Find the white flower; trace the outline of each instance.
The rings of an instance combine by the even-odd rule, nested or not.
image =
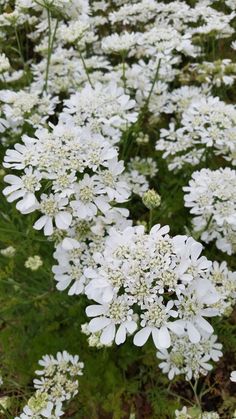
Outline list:
[[[15,253],[16,253],[16,249],[12,246],[7,246],[9,247],[0,250],[1,255],[5,257],[10,257],[8,258],[14,257]]]
[[[93,132],[102,132],[105,137],[109,137],[113,143],[118,141],[121,134],[118,130],[121,130],[129,124],[135,122],[137,119],[137,112],[134,111],[135,103],[124,91],[122,87],[119,87],[114,81],[106,84],[96,83],[93,89],[88,83],[81,91],[71,95],[70,99],[64,101],[65,106],[60,117],[62,121],[72,122],[79,126],[87,126]]]
[[[24,116],[31,112],[33,107],[37,104],[38,98],[38,94],[27,93],[26,91],[22,91],[14,92],[10,90],[2,90],[0,93],[0,100],[5,103],[3,110],[7,118],[13,126],[24,122]]]
[[[25,169],[25,167],[29,165],[33,165],[34,167],[35,149],[35,144],[37,140],[24,135],[22,139],[23,144],[17,143],[15,145],[13,150],[9,149],[6,152],[6,154],[4,158],[4,167],[19,170]]]
[[[82,38],[86,37],[88,36],[88,32],[89,26],[87,23],[80,21],[76,21],[72,22],[69,22],[69,25],[63,24],[59,26],[57,33],[57,39],[58,39],[64,44],[77,42],[75,43],[81,43]],[[94,35],[93,40],[95,40],[96,39]]]
[[[9,60],[4,53],[2,54],[0,54],[0,73],[7,71],[10,69],[10,64]]]
[[[49,419],[52,417],[58,418],[64,415],[64,413],[62,410],[62,403],[58,402],[54,405],[52,402],[48,402],[47,405],[47,407],[41,411],[41,415],[46,418],[50,418]]]
[[[151,230],[149,234],[145,234],[144,226],[129,227],[121,231],[111,228],[102,251],[94,253],[95,267],[86,269],[84,273],[89,281],[85,289],[87,296],[100,304],[87,309],[87,314],[96,317],[89,325],[89,330],[93,333],[105,329],[101,334],[101,343],[107,344],[114,340],[118,343],[120,338],[117,338],[113,311],[110,311],[110,307],[117,307],[117,322],[126,324],[128,314],[132,315],[139,329],[134,337],[134,345],[143,346],[151,334],[157,348],[168,348],[171,344],[171,332],[178,335],[183,335],[187,329],[190,341],[198,342],[203,333],[212,333],[212,326],[206,321],[204,317],[219,315],[219,311],[213,305],[220,299],[212,283],[207,278],[212,263],[204,257],[199,257],[203,246],[187,236],[177,236],[172,238],[167,234],[169,230],[168,226],[160,228],[160,225],[155,225]]]
[[[47,196],[46,194],[42,194],[40,198],[40,203],[38,207],[43,214],[36,222],[33,227],[37,230],[41,230],[43,228],[45,236],[48,236],[52,234],[54,229],[53,224],[53,220],[55,220],[55,224],[57,228],[64,230],[68,228],[72,220],[72,216],[69,211],[67,211],[65,207],[68,202],[68,198],[61,198],[57,195],[52,195]]]
[[[235,165],[236,136],[234,127],[236,122],[236,107],[219,100],[219,98],[207,95],[203,93],[192,97],[189,91],[190,99],[188,105],[183,107],[181,116],[177,115],[178,125],[177,129],[173,123],[171,123],[168,130],[164,129],[161,130],[161,137],[156,144],[156,149],[164,151],[163,157],[168,159],[168,166],[170,170],[182,168],[184,164],[189,163],[193,165],[199,164],[206,157],[209,148],[215,155],[221,155],[227,160],[231,161]],[[179,108],[175,105],[170,110],[174,109],[178,112]]]
[[[16,207],[24,214],[38,210],[44,214],[34,225],[36,229],[44,228],[45,235],[51,235],[53,231],[53,218],[58,229],[67,230],[73,219],[91,220],[95,218],[99,212],[105,213],[112,208],[110,204],[114,201],[120,203],[126,201],[130,194],[130,189],[122,174],[124,170],[123,162],[119,162],[117,156],[117,149],[112,145],[99,133],[93,133],[87,128],[77,127],[69,122],[65,124],[60,123],[54,127],[50,122],[50,130],[43,128],[38,129],[35,134],[36,139],[26,136],[22,136],[23,144],[15,144],[15,149],[7,151],[5,158],[5,167],[19,170],[24,169],[24,174],[17,176],[8,174],[4,179],[12,185],[3,190],[8,197],[9,202],[21,198]],[[36,193],[46,186],[49,195]],[[120,96],[126,99],[126,95],[122,95],[123,89]]]
[[[232,371],[230,376],[230,380],[233,382],[236,382],[236,371]]]
[[[200,171],[194,172],[188,186],[184,187],[185,194],[184,198],[185,202],[185,206],[191,208],[190,212],[195,216],[193,222],[195,231],[200,231],[202,240],[208,242],[216,239],[216,246],[223,251],[226,251],[229,255],[236,251],[236,218],[235,214],[236,204],[235,198],[236,176],[236,171],[229,168],[221,168],[212,172],[210,169],[203,169]]]
[[[125,182],[126,182],[129,188],[133,193],[138,195],[142,197],[142,196],[149,188],[149,183],[146,177],[138,172],[137,170],[133,170],[129,171],[126,171],[122,174],[121,179]]]
[[[23,412],[18,418],[18,416],[14,419],[42,419],[40,418],[56,419],[60,418],[64,413],[61,408],[62,408],[62,403],[58,402],[55,404],[50,401],[46,403],[46,407],[43,408],[35,412],[32,408],[27,405],[24,407]]]
[[[41,370],[37,370],[35,373],[41,377],[34,380],[34,386],[37,390],[35,394],[44,396],[46,400],[56,404],[72,398],[78,393],[78,382],[77,377],[83,375],[82,371],[84,366],[83,362],[79,362],[79,356],[77,355],[73,356],[64,350],[63,352],[58,352],[56,356],[46,355],[38,363],[44,368]],[[28,404],[30,406],[29,401]]]
[[[176,410],[175,413],[175,418],[178,419],[192,419],[192,416],[189,414],[188,413],[187,407],[185,406],[180,410]]]
[[[236,272],[231,272],[228,268],[226,262],[219,263],[215,261],[212,266],[210,273],[210,279],[220,296],[220,299],[215,305],[221,314],[227,314],[232,306],[234,306],[236,297]]]
[[[181,327],[185,328],[191,342],[196,343],[200,341],[202,333],[212,334],[213,329],[209,322],[204,317],[209,317],[217,315],[217,310],[210,307],[220,299],[220,298],[211,282],[206,279],[195,279],[178,298],[176,302],[178,309],[179,317],[183,320],[177,320],[176,323]]]
[[[90,317],[96,317],[95,319],[91,320],[88,326],[88,330],[93,333],[103,330],[102,331],[100,338],[101,343],[106,345],[110,343],[115,339],[116,344],[124,343],[127,334],[133,334],[137,327],[137,325],[134,319],[133,312],[131,308],[132,303],[130,303],[125,297],[121,296],[113,299],[109,304],[87,306],[86,310],[86,314]],[[119,328],[116,331],[116,326]]]
[[[52,270],[55,275],[55,279],[57,282],[57,289],[63,290],[70,286],[68,294],[71,295],[77,294],[76,295],[83,293],[86,282],[86,278],[84,274],[83,260],[83,254],[85,250],[83,246],[79,242],[75,240],[67,247],[65,241],[57,247],[54,257],[59,261],[59,266],[53,266]],[[87,255],[85,258],[86,267],[87,265]],[[70,285],[73,280],[72,287]]]
[[[135,46],[137,45],[138,35],[137,33],[129,33],[125,31],[120,35],[116,33],[115,33],[109,36],[103,38],[102,43],[102,50],[106,53],[112,53],[119,54],[126,53],[130,55],[132,55]]]
[[[11,185],[7,187],[3,190],[3,194],[7,196],[8,202],[12,202],[20,198],[20,202],[19,200],[15,207],[22,213],[34,211],[38,204],[37,197],[36,199],[35,192],[39,190],[41,186],[40,182],[42,175],[36,170],[34,172],[32,167],[30,167],[25,169],[25,174],[21,177],[13,175],[6,175],[3,180]]]
[[[130,189],[128,183],[124,180],[122,178],[121,174],[124,170],[124,166],[123,161],[118,161],[116,157],[108,162],[107,169],[99,172],[99,174],[94,176],[94,178],[97,182],[96,181],[97,185],[101,187],[100,194],[107,194],[110,201],[125,202],[129,198],[130,194]]]
[[[177,375],[184,374],[187,380],[196,379],[202,374],[205,375],[213,368],[209,361],[218,361],[223,354],[221,353],[222,345],[216,342],[217,336],[213,335],[212,336],[206,335],[197,343],[192,343],[189,339],[187,333],[180,336],[173,335],[171,340],[173,345],[168,349],[161,349],[156,353],[157,358],[162,360],[159,366],[162,370],[163,373],[168,374],[168,378],[171,380]]]
[[[143,158],[143,159],[137,156],[138,157],[132,158],[131,157],[129,164],[128,163],[129,170],[137,170],[141,174],[145,176],[149,176],[151,178],[155,177],[158,171],[157,166],[157,164],[155,160],[151,158]]]
[[[109,210],[110,206],[108,203],[107,197],[101,195],[102,191],[100,185],[96,185],[96,177],[91,177],[87,174],[85,174],[83,180],[82,180],[76,184],[75,189],[75,200],[71,201],[71,206],[73,210],[77,217],[83,219],[87,219],[91,218],[97,214],[98,209],[104,213]]]
[[[178,333],[179,329],[175,327],[174,322],[170,322],[167,320],[171,317],[176,318],[178,315],[176,311],[172,310],[173,305],[174,305],[173,301],[169,301],[166,306],[163,303],[163,298],[160,297],[150,304],[144,307],[144,313],[140,315],[142,319],[141,322],[142,329],[135,334],[134,339],[134,344],[137,346],[143,346],[146,342],[151,333],[156,348],[168,348],[171,343],[170,334],[168,328]]]

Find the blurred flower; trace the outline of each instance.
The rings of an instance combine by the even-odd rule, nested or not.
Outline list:
[[[25,267],[33,271],[35,271],[39,269],[43,264],[43,262],[40,256],[38,255],[34,255],[36,256],[30,256],[25,262]]]
[[[0,397],[0,407],[1,405],[4,409],[8,409],[10,407],[11,401],[10,397],[6,396],[2,397]]]
[[[12,246],[10,246],[4,249],[1,249],[0,252],[3,256],[11,258],[12,256],[13,258],[16,252],[16,249]]]
[[[230,376],[230,380],[233,382],[236,382],[236,371],[232,371]]]

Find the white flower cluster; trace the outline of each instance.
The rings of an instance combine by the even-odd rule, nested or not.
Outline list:
[[[2,117],[3,115],[2,123],[4,123],[5,127],[11,129],[13,131],[19,132],[19,127],[26,123],[30,124],[32,127],[36,128],[44,125],[45,123],[54,112],[56,106],[58,102],[58,98],[45,94],[42,96],[40,91],[38,92],[30,92],[23,90],[16,92],[9,90],[0,90],[0,104],[2,101]]]
[[[234,306],[236,302],[236,273],[229,270],[226,262],[219,263],[215,261],[212,265],[209,278],[214,285],[217,291],[220,296],[220,300],[216,304],[216,306],[222,315],[228,315],[231,313]]]
[[[184,374],[187,380],[198,379],[200,375],[207,375],[209,371],[214,367],[208,361],[218,361],[223,354],[221,351],[222,345],[216,342],[217,337],[214,335],[207,335],[201,338],[200,342],[194,343],[190,342],[187,336],[183,336],[179,337],[175,336],[172,337],[172,345],[169,350],[163,349],[157,353],[157,358],[163,361],[158,365],[162,370],[162,372],[168,374],[168,377],[171,381],[176,375]]]
[[[236,382],[236,371],[232,371],[231,374],[230,379],[232,382]]]
[[[128,168],[130,171],[134,170],[145,176],[152,178],[157,174],[158,170],[156,161],[150,157],[146,158],[141,158],[137,156],[138,157],[132,158],[131,157],[129,164],[128,163]]]
[[[36,256],[31,256],[27,258],[24,265],[26,268],[32,270],[30,271],[35,271],[39,269],[43,264],[43,262],[40,256],[38,255],[34,255]]]
[[[102,331],[94,332],[94,333],[89,330],[89,326],[88,323],[86,323],[81,326],[81,330],[88,338],[88,343],[90,347],[95,347],[98,349],[105,347],[107,347],[112,346],[112,342],[109,344],[102,344],[100,340],[101,335]]]
[[[181,169],[185,164],[196,165],[202,162],[206,163],[209,156],[209,159],[215,155],[221,155],[235,166],[236,162],[236,132],[235,128],[236,122],[236,107],[225,103],[217,97],[203,95],[198,98],[194,97],[183,111],[180,118],[177,119],[176,124],[172,122],[168,129],[161,129],[161,137],[156,143],[156,150],[163,151],[163,157],[168,159],[168,166],[170,170],[176,170]],[[189,91],[196,95],[195,90]]]
[[[58,264],[53,266],[52,270],[55,276],[57,289],[64,290],[69,287],[68,295],[71,295],[84,293],[85,287],[91,278],[87,273],[89,268],[97,265],[93,258],[93,253],[103,249],[106,236],[112,224],[113,225],[122,230],[132,224],[127,218],[128,214],[128,210],[121,208],[114,208],[106,212],[106,215],[100,215],[90,222],[85,220],[76,221],[67,231],[67,237],[59,241],[53,256],[57,260]]]
[[[220,419],[220,417],[218,413],[213,411],[209,411],[201,412],[198,413],[194,407],[189,409],[185,406],[180,410],[176,410],[175,413],[175,418],[178,419]]]
[[[137,113],[133,109],[135,105],[135,101],[130,99],[128,95],[125,94],[122,87],[118,87],[116,83],[112,82],[105,85],[97,82],[92,88],[91,85],[86,85],[81,91],[74,94],[69,99],[64,102],[65,107],[60,115],[60,120],[70,125],[74,125],[88,128],[93,132],[100,133],[109,138],[112,143],[119,141],[123,127],[124,129],[127,125],[136,121],[137,117]]]
[[[223,85],[228,86],[232,86],[236,78],[236,64],[230,59],[224,59],[211,62],[205,61],[202,63],[195,63],[190,65],[187,70],[187,75],[185,72],[183,77],[186,82],[193,79],[200,83],[207,83],[219,87]]]
[[[91,346],[100,347],[123,343],[128,335],[134,335],[134,344],[142,347],[151,336],[162,360],[161,368],[170,378],[183,373],[189,380],[211,369],[209,361],[216,361],[221,355],[221,346],[216,341],[212,326],[205,318],[229,313],[235,301],[235,273],[230,271],[225,262],[212,264],[201,254],[202,246],[189,236],[168,236],[169,228],[155,225],[148,235],[142,226],[134,227],[125,204],[134,193],[148,209],[157,208],[162,200],[154,184],[157,173],[162,174],[154,156],[153,143],[156,139],[156,150],[166,160],[170,170],[178,170],[185,166],[206,165],[214,158],[227,165],[236,165],[236,107],[214,95],[220,85],[231,87],[235,79],[235,63],[229,58],[211,62],[205,61],[205,38],[210,37],[214,45],[222,38],[230,38],[232,48],[236,48],[232,37],[236,16],[234,0],[227,0],[225,12],[219,11],[212,0],[190,2],[182,1],[132,0],[100,1],[78,0],[14,0],[6,13],[5,1],[1,1],[1,41],[17,53],[11,61],[7,56],[7,51],[0,54],[0,81],[4,87],[0,92],[0,130],[5,148],[4,167],[9,171],[4,179],[7,184],[3,192],[9,203],[17,201],[16,208],[23,214],[36,213],[33,226],[55,242],[53,273],[58,291],[67,289],[69,295],[85,294],[96,303],[86,307],[87,316],[93,318],[82,328]],[[189,185],[185,189],[185,204],[195,216],[193,221],[194,229],[206,243],[215,240],[218,248],[230,254],[236,251],[235,170],[226,168],[213,171],[206,169],[194,173]],[[20,418],[58,418],[63,414],[61,403],[77,393],[78,382],[73,377],[80,374],[82,366],[76,358],[63,351],[55,358],[46,355],[40,363],[44,368],[41,380],[35,380],[36,394],[25,408]],[[43,262],[36,257],[27,260],[26,267],[34,270]],[[1,249],[2,256],[14,256],[15,248]],[[26,33],[26,46],[21,44],[18,33]],[[146,219],[140,217],[136,222],[145,223]]]
[[[16,249],[12,246],[7,246],[9,247],[0,250],[0,252],[2,256],[11,258],[14,257],[15,253],[16,253]]]
[[[213,240],[216,240],[216,246],[221,250],[230,254],[235,253],[236,249],[236,202],[235,198],[236,178],[236,171],[229,168],[221,168],[212,172],[210,169],[203,169],[200,171],[194,172],[188,186],[184,187],[185,194],[184,198],[186,207],[191,208],[190,213],[194,215],[193,222],[193,229],[200,234],[202,240],[208,243]]]
[[[202,246],[194,240],[185,236],[178,236],[171,238],[168,234],[169,228],[156,225],[151,229],[150,234],[145,234],[144,226],[130,227],[121,232],[112,228],[106,241],[104,251],[95,253],[94,257],[98,265],[97,269],[88,269],[86,274],[92,278],[85,290],[88,297],[98,303],[87,307],[86,312],[89,317],[93,317],[88,326],[88,330],[92,333],[102,331],[100,338],[101,344],[109,344],[115,340],[116,344],[121,344],[126,340],[126,336],[132,334],[139,329],[134,338],[134,345],[143,346],[151,335],[155,345],[158,349],[169,348],[171,344],[171,331],[178,336],[182,336],[186,333],[191,342],[196,343],[200,341],[203,333],[213,333],[213,328],[205,317],[218,315],[218,310],[212,306],[220,299],[217,292],[208,278],[211,262],[201,255]]]
[[[23,71],[21,70],[16,70],[14,71],[6,54],[2,53],[0,55],[0,81],[4,83],[4,84],[16,81],[20,79],[23,75]]]
[[[5,181],[11,185],[7,187],[3,191],[9,202],[20,199],[15,207],[24,214],[37,210],[42,214],[34,226],[37,230],[44,229],[45,235],[51,235],[56,227],[63,230],[67,230],[73,219],[91,220],[100,210],[103,214],[111,208],[110,203],[115,202],[120,203],[127,200],[130,193],[128,185],[123,180],[119,181],[119,176],[124,170],[123,163],[118,161],[117,150],[99,133],[95,134],[86,128],[81,128],[69,124],[52,126],[50,130],[43,128],[36,131],[34,138],[24,135],[22,138],[23,144],[16,143],[14,150],[7,150],[5,161],[5,167],[23,171],[23,175],[5,175]]]
[[[42,419],[46,418],[51,419],[57,419],[64,415],[64,413],[61,409],[62,405],[61,401],[55,405],[51,402],[47,402],[46,396],[45,398],[44,395],[38,394],[37,395],[37,391],[34,397],[33,395],[29,400],[27,405],[23,408],[23,412],[18,416],[14,418],[17,419]]]
[[[35,394],[30,398],[21,415],[14,419],[28,419],[32,418],[37,419],[44,419],[42,418],[55,419],[61,417],[64,413],[62,410],[62,403],[71,399],[78,393],[78,377],[84,374],[82,372],[84,366],[83,362],[79,362],[79,355],[72,356],[66,351],[56,353],[56,358],[51,355],[46,355],[39,361],[39,365],[44,368],[35,372],[40,378],[34,379],[34,386],[36,390]]]

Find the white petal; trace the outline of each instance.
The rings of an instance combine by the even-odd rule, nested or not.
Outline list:
[[[174,321],[170,323],[168,323],[168,328],[172,331],[179,336],[182,336],[180,335],[184,334],[184,321],[180,320],[176,320],[178,321]]]
[[[44,227],[44,234],[47,236],[51,235],[53,232],[53,226],[52,219],[48,217],[47,216],[47,221]]]
[[[62,291],[65,290],[70,283],[71,282],[71,278],[68,276],[69,277],[64,277],[66,278],[62,280],[57,283],[56,287],[57,289]]]
[[[34,206],[36,202],[36,198],[34,194],[32,193],[27,193],[25,197],[20,201],[17,203],[16,208],[20,211],[25,211]]]
[[[206,304],[209,305],[213,304],[219,301],[220,300],[220,296],[217,292],[213,293],[215,292],[210,292],[207,294],[203,297],[202,297],[201,301]]]
[[[84,285],[82,280],[80,279],[81,280],[76,280],[69,290],[68,295],[78,295],[82,293],[84,289]]]
[[[5,182],[13,185],[15,184],[22,185],[23,183],[21,179],[17,176],[13,175],[6,175],[4,178],[4,180]]]
[[[209,280],[205,279],[197,279],[199,280],[195,280],[193,284],[197,294],[198,298],[201,299],[213,289],[212,283]]]
[[[189,338],[192,343],[196,343],[200,341],[200,334],[196,328],[191,322],[187,322],[187,330]]]
[[[149,337],[151,332],[151,328],[149,327],[145,327],[135,334],[133,341],[134,345],[139,346],[143,346],[145,344]]]
[[[125,342],[126,338],[126,329],[124,325],[125,324],[121,324],[118,329],[116,334],[115,341],[116,344],[119,345]]]
[[[170,335],[168,330],[167,327],[163,326],[159,329],[158,334],[158,341],[159,345],[158,348],[169,348],[171,343]],[[153,337],[154,339],[154,336]]]
[[[196,261],[201,253],[203,248],[203,247],[200,243],[196,242],[192,244],[190,250],[192,259],[194,260],[192,261]]]
[[[109,210],[110,206],[104,199],[105,198],[99,197],[94,200],[98,208],[104,213],[105,213]]]
[[[104,306],[100,305],[91,305],[86,308],[86,315],[89,317],[94,317],[98,316],[102,314],[104,314],[105,311]]]
[[[133,321],[126,322],[126,328],[129,333],[129,334],[133,334],[134,332],[137,328],[137,324],[136,322],[132,320]]]
[[[111,287],[106,287],[103,292],[102,295],[104,303],[105,302],[110,302],[112,300],[113,296],[113,291]]]
[[[204,317],[198,316],[200,317],[197,317],[196,321],[199,326],[205,331],[210,334],[214,332],[214,329],[213,328],[208,321],[203,318]]]
[[[33,227],[37,230],[39,230],[43,228],[47,221],[47,216],[45,215],[41,217],[35,222],[35,223]]]
[[[2,192],[4,196],[8,195],[17,190],[21,188],[21,185],[17,185],[19,184],[16,185],[8,186],[5,188],[4,188]]]
[[[10,202],[12,202],[17,199],[23,197],[25,194],[26,193],[22,190],[18,190],[13,192],[7,197],[7,201]]]
[[[80,246],[79,242],[76,240],[72,238],[66,238],[62,241],[62,245],[63,249],[67,250],[71,250],[75,248],[79,248]]]
[[[91,320],[88,327],[90,332],[94,333],[95,332],[99,331],[105,327],[109,324],[110,324],[111,320],[107,318],[103,317],[98,317]]]
[[[56,226],[60,229],[67,229],[71,223],[72,219],[72,215],[69,213],[65,211],[61,211],[56,215],[55,220]]]
[[[116,328],[114,323],[110,323],[103,331],[101,335],[100,340],[101,343],[106,345],[109,344],[114,340]]]

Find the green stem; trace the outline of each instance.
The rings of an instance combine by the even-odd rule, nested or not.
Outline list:
[[[213,214],[210,215],[212,216],[210,216],[206,226],[203,231],[206,231],[209,227],[213,217]]]
[[[94,87],[89,74],[88,69],[85,62],[84,58],[81,52],[79,50],[79,54],[83,64],[84,69],[86,73],[88,80],[89,83],[92,88],[94,88]]]
[[[49,73],[50,59],[51,39],[51,17],[49,9],[47,7],[46,11],[47,10],[48,29],[48,44],[47,59],[46,72],[45,77],[45,81],[43,91],[44,89],[47,93],[48,77]]]
[[[55,42],[56,33],[58,26],[58,20],[56,20],[55,27],[52,35],[51,20],[51,14],[49,8],[47,8],[48,29],[48,42],[47,61],[45,77],[45,81],[44,85],[43,90],[47,92],[48,84],[49,71],[51,58],[53,48],[54,40]]]
[[[48,243],[48,240],[47,239],[43,240],[45,239],[40,239],[32,237],[29,237],[27,234],[20,231],[9,229],[4,228],[0,227],[0,231],[7,233],[9,233],[15,235],[19,234],[20,235],[24,237],[26,237],[30,240],[37,241],[41,242]]]
[[[213,60],[215,60],[216,54],[216,50],[215,39],[216,38],[212,37],[212,50]]]
[[[122,78],[124,90],[125,93],[126,91],[126,74],[125,59],[126,55],[124,54],[122,54]]]
[[[15,34],[17,43],[18,51],[20,57],[24,68],[25,64],[25,63],[23,54],[21,46],[20,40],[16,26],[14,26]]]
[[[167,392],[171,395],[178,399],[180,399],[186,402],[186,403],[192,405],[190,406],[194,406],[194,403],[183,396],[182,396],[171,390],[170,385],[167,389]]]
[[[1,404],[0,406],[0,412],[2,412],[6,415],[5,418],[8,419],[9,418],[10,419],[11,417],[9,410],[5,409]]]
[[[159,58],[157,67],[156,71],[152,84],[149,94],[143,107],[143,108],[145,111],[149,108],[148,107],[150,100],[151,96],[153,92],[154,87],[158,79],[161,62],[161,58],[160,60]]]
[[[149,212],[149,232],[151,230],[153,222],[153,210],[150,209]]]
[[[7,88],[7,82],[5,77],[3,73],[0,75],[2,76],[5,87]]]
[[[196,380],[194,384],[194,385],[190,382],[189,382],[193,391],[197,406],[198,406],[201,411],[202,411],[201,403],[200,399],[198,395],[197,389],[198,385],[198,380]]]
[[[161,61],[161,59],[159,59],[157,67],[155,74],[150,91],[142,109],[137,120],[130,129],[125,138],[124,138],[122,150],[122,159],[125,160],[127,159],[128,155],[127,151],[129,147],[131,147],[135,134],[139,132],[142,125],[143,119],[148,109],[149,102],[156,82],[157,82],[158,78]]]

